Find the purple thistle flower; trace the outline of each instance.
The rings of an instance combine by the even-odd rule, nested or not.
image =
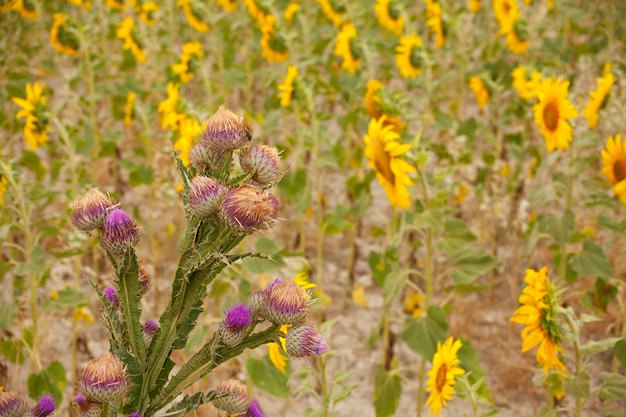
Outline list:
[[[78,417],[100,417],[102,412],[102,403],[96,402],[90,402],[86,399],[82,393],[78,393],[74,398],[74,406],[76,410]]]
[[[252,311],[252,317],[255,319],[267,319],[266,310],[266,299],[273,287],[282,283],[282,281],[277,277],[271,284],[267,286],[264,290],[253,293],[248,301]]]
[[[25,417],[45,417],[52,414],[55,410],[56,406],[55,407],[55,402],[52,396],[48,395],[43,395],[39,400],[36,406],[29,410],[25,413]]]
[[[131,414],[127,417],[142,417],[140,412],[135,412]]]
[[[155,321],[151,320],[147,320],[144,325],[143,329],[143,333],[148,336],[152,337],[157,329],[158,329],[159,325]]]
[[[210,149],[221,151],[226,151],[241,148],[251,140],[252,132],[250,128],[246,123],[243,117],[238,116],[228,109],[222,104],[216,112],[207,121],[202,135],[202,139],[201,143]]]
[[[103,228],[106,215],[114,206],[113,200],[108,196],[101,192],[96,188],[92,188],[78,201],[71,204],[71,222],[74,228],[83,231],[87,231]]]
[[[16,395],[12,392],[8,392],[0,391],[0,416],[5,417],[22,417],[27,409],[27,405],[24,400]]]
[[[82,405],[86,403],[87,401],[83,394],[82,393],[78,393],[74,398],[74,400],[76,403],[77,404]]]
[[[190,186],[190,194],[189,211],[195,216],[199,218],[206,218],[216,213],[219,209],[221,200],[227,189],[226,187],[216,180],[212,178],[203,176],[194,177]]]
[[[104,288],[103,292],[109,301],[115,308],[117,310],[119,309],[120,305],[119,299],[117,295],[117,292],[115,288],[111,286]]]
[[[276,148],[263,145],[255,145],[246,148],[242,148],[239,155],[239,159],[240,165],[243,171],[252,175],[251,179],[256,182],[263,185],[272,185],[278,182],[281,177],[279,152]]]
[[[104,231],[101,235],[101,243],[104,248],[113,254],[118,255],[123,254],[128,246],[133,246],[139,241],[139,230],[134,219],[121,209],[115,209],[110,212],[106,218],[104,226]]]
[[[220,326],[220,334],[224,343],[229,346],[234,346],[241,342],[244,338],[247,332],[247,328],[251,323],[251,308],[242,303],[234,306],[226,313],[226,317]]]
[[[265,313],[268,320],[275,324],[296,324],[305,321],[308,315],[308,309],[309,297],[299,286],[292,281],[287,281],[273,286],[267,294],[265,298]]]
[[[265,415],[260,408],[258,401],[257,399],[253,400],[249,407],[245,417],[265,417]]]
[[[129,387],[129,381],[123,363],[116,357],[110,353],[100,358],[90,360],[79,378],[78,387],[88,401],[99,402],[106,402],[117,401],[123,398]]]
[[[271,223],[275,221],[280,204],[276,198],[267,190],[260,190],[248,187],[238,187],[232,189],[225,194],[222,201],[221,212],[223,220],[230,228],[243,233],[250,233],[256,230],[268,228]]]
[[[328,345],[324,337],[315,330],[311,325],[304,323],[290,327],[286,336],[286,349],[289,357],[298,358],[309,356],[319,356],[328,351]]]

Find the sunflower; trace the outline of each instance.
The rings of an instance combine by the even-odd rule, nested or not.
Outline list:
[[[183,51],[180,57],[180,62],[172,66],[172,72],[178,76],[182,84],[187,83],[194,75],[189,66],[193,66],[193,58],[199,58],[203,56],[202,43],[196,41],[194,42],[190,42],[183,44]]]
[[[285,10],[283,14],[284,19],[286,23],[290,26],[294,23],[294,18],[299,11],[300,7],[298,3],[290,3]]]
[[[136,61],[141,63],[145,62],[147,58],[140,45],[133,34],[134,34],[134,21],[132,17],[126,17],[118,26],[116,32],[116,37],[120,39],[124,40],[123,50],[129,50]]]
[[[500,34],[508,34],[513,28],[515,20],[520,16],[519,8],[515,0],[493,0],[492,4],[495,16],[499,24],[500,28]]]
[[[395,49],[395,60],[402,77],[406,79],[411,78],[415,79],[418,76],[422,75],[422,71],[421,67],[423,60],[422,55],[423,57],[424,52],[422,39],[413,33],[410,35],[401,37],[400,44]]]
[[[614,138],[610,136],[607,140],[605,148],[602,152],[602,166],[601,173],[605,175],[608,181],[613,187],[613,193],[619,197],[622,203],[626,204],[626,138],[622,139],[621,135],[617,134]]]
[[[447,401],[451,400],[455,392],[456,377],[465,373],[465,370],[459,367],[460,361],[457,355],[459,350],[462,346],[461,340],[454,341],[450,336],[443,345],[439,341],[437,344],[437,350],[433,358],[432,365],[432,369],[428,371],[429,377],[426,390],[431,392],[427,400],[426,405],[430,405],[429,413],[439,415],[443,407],[447,406]]]
[[[368,80],[367,89],[364,99],[364,104],[367,114],[373,119],[379,119],[383,116],[386,116],[385,125],[392,125],[394,131],[399,132],[403,130],[405,126],[405,123],[395,116],[396,110],[390,107],[381,97],[383,85],[379,80]]]
[[[271,362],[277,370],[278,369],[281,373],[285,374],[288,361],[288,357],[283,354],[283,352],[286,352],[286,341],[285,337],[279,337],[280,345],[274,342],[272,343],[268,343],[268,355]],[[280,331],[285,335],[291,325],[281,325]]]
[[[377,0],[374,8],[378,18],[378,23],[386,29],[399,37],[403,33],[404,27],[404,20],[401,14],[401,7],[397,1],[393,0]]]
[[[287,70],[287,74],[285,78],[284,83],[279,85],[278,90],[282,91],[277,94],[277,96],[280,100],[280,105],[284,107],[289,107],[291,103],[293,97],[294,89],[294,82],[299,74],[297,66],[293,65],[289,65]]]
[[[187,116],[179,110],[182,105],[179,99],[179,84],[169,82],[167,87],[168,97],[167,99],[159,103],[157,110],[161,118],[161,127],[164,129],[169,127],[174,131],[179,130],[180,121]]]
[[[317,3],[321,6],[323,14],[332,22],[335,27],[339,27],[344,20],[346,9],[343,3],[339,1],[335,0],[317,0]]]
[[[403,301],[403,312],[415,318],[421,317],[424,311],[424,296],[415,292],[410,290],[407,294]]]
[[[146,2],[142,2],[139,6],[136,7],[136,11],[139,15],[140,20],[144,23],[148,25],[155,25],[156,21],[154,14],[159,11],[159,7],[157,3],[153,1]]]
[[[90,10],[92,6],[92,1],[90,0],[84,0],[86,1],[80,0],[68,0],[68,3],[70,3],[78,7],[84,8],[86,10]]]
[[[540,128],[545,140],[548,151],[551,152],[556,149],[569,149],[569,143],[572,139],[572,128],[567,119],[577,118],[578,114],[573,105],[567,98],[568,92],[569,82],[555,77],[551,77],[541,82],[537,92],[538,102],[533,108],[536,123]]]
[[[369,124],[368,131],[364,138],[366,146],[365,153],[369,160],[369,165],[376,173],[378,181],[383,187],[391,205],[403,209],[409,208],[411,204],[408,188],[413,183],[408,174],[415,171],[415,168],[399,157],[404,154],[411,148],[410,144],[402,144],[398,142],[399,134],[393,130],[393,126],[389,125],[385,126],[386,116],[383,116],[379,119],[372,119]]]
[[[276,27],[276,17],[268,13],[265,17],[261,26],[262,38],[261,36],[262,56],[270,62],[275,63],[285,62],[289,57],[289,53],[286,42],[281,33],[277,32]]]
[[[8,181],[4,175],[0,173],[0,206],[3,205],[4,201],[4,195],[7,193],[8,189]]]
[[[556,306],[557,302],[556,290],[549,280],[546,273],[548,268],[544,267],[539,271],[528,269],[524,280],[527,284],[519,298],[520,307],[516,309],[509,321],[525,325],[521,335],[523,341],[522,353],[539,346],[536,354],[536,358],[546,374],[550,369],[567,374],[567,370],[560,357],[564,350],[560,347],[562,330],[557,320]]]
[[[520,65],[513,70],[511,74],[513,81],[513,86],[523,100],[528,100],[537,97],[538,89],[541,84],[541,79],[542,75],[541,72],[535,71],[529,72],[525,67]],[[530,79],[527,79],[528,75],[530,75]]]
[[[131,124],[134,111],[134,105],[136,97],[136,93],[134,92],[130,92],[127,96],[127,97],[124,109],[125,118],[124,119],[124,123],[127,127]]]
[[[489,92],[486,88],[481,77],[477,76],[473,76],[470,78],[469,85],[470,89],[472,90],[475,96],[480,109],[483,110],[488,103],[490,96]]]
[[[50,44],[56,51],[70,56],[75,55],[78,51],[81,43],[75,33],[67,28],[73,28],[73,25],[69,25],[64,15],[60,13],[53,13],[53,25],[50,34]]]
[[[438,1],[432,0],[426,0],[426,13],[427,17],[426,24],[436,36],[435,41],[435,45],[438,47],[444,47],[446,40],[444,28],[444,24],[442,20],[442,16],[441,5]]]
[[[611,72],[611,66],[607,63],[605,66],[602,77],[597,79],[597,86],[595,91],[590,92],[590,98],[588,103],[583,112],[584,117],[588,122],[590,129],[596,129],[599,119],[599,110],[603,108],[606,103],[612,85],[616,82],[616,78]]]
[[[196,137],[201,134],[201,125],[195,118],[191,118],[185,114],[182,114],[178,124],[179,124],[178,137],[172,147],[179,152],[179,157],[188,168],[190,164],[189,153],[195,142]]]
[[[10,11],[11,10],[18,12],[22,18],[33,20],[37,19],[38,15],[38,10],[37,12],[36,4],[31,0],[9,0],[10,7]]]
[[[262,25],[264,20],[269,12],[269,10],[267,10],[263,7],[258,4],[256,0],[244,0],[244,4],[246,7],[249,15],[255,20],[258,25]]]
[[[125,0],[106,0],[106,5],[111,8],[115,10],[119,10],[121,11],[125,10],[126,7]]]
[[[481,7],[481,0],[468,0],[468,10],[475,13],[479,11]]]
[[[526,20],[522,18],[516,18],[513,24],[513,29],[508,32],[505,41],[509,49],[514,53],[518,55],[526,52],[530,45],[528,29],[528,25]]]
[[[29,82],[26,86],[26,99],[15,97],[11,98],[13,102],[22,108],[17,114],[15,118],[26,118],[24,130],[24,138],[28,147],[33,150],[45,144],[48,140],[47,131],[50,130],[47,113],[48,109],[46,96],[42,94],[44,86],[38,83],[31,84]]]
[[[234,0],[217,0],[217,4],[222,7],[223,10],[228,13],[231,13],[237,10],[238,6],[238,3]]]
[[[199,4],[194,2],[193,0],[177,0],[177,5],[182,8],[187,21],[197,32],[201,33],[205,33],[209,32],[210,28],[201,18],[202,14],[200,10],[198,10]]]
[[[354,25],[350,23],[347,23],[342,26],[341,32],[337,35],[336,43],[334,47],[334,54],[343,59],[341,67],[351,74],[353,74],[361,67],[360,52],[358,47],[355,43],[357,33]]]

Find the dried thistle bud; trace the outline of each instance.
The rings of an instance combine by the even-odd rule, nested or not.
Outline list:
[[[243,233],[251,233],[256,230],[264,229],[268,228],[276,219],[280,205],[277,199],[267,190],[262,190],[246,187],[238,187],[232,189],[225,194],[222,200],[221,211],[222,217],[224,221],[230,228]]]
[[[190,186],[190,192],[189,211],[195,216],[202,219],[207,218],[218,212],[222,198],[227,191],[227,188],[218,181],[212,178],[203,176],[194,177]]]
[[[123,363],[116,357],[110,353],[104,356],[89,361],[79,380],[78,387],[88,401],[99,402],[105,402],[118,401],[122,399],[126,393],[129,387],[129,381]]]
[[[27,409],[27,404],[23,399],[12,392],[8,392],[0,391],[0,416],[5,417],[22,417]]]
[[[213,401],[214,406],[219,409],[229,413],[238,414],[245,413],[248,409],[251,403],[247,393],[246,386],[239,380],[232,378],[221,383],[216,389],[219,393],[231,393],[229,394],[218,398]]]
[[[281,177],[279,152],[275,147],[271,147],[264,145],[255,145],[248,147],[242,148],[239,154],[239,159],[240,165],[243,171],[252,175],[251,179],[256,182],[262,185],[272,185],[277,183]]]
[[[78,393],[74,398],[73,404],[76,411],[77,417],[100,417],[102,412],[102,403],[96,402],[91,402],[86,399],[82,393]]]
[[[265,301],[265,313],[269,321],[275,324],[297,324],[305,321],[308,315],[308,310],[309,296],[296,284],[292,281],[287,281],[274,286],[267,295]]]
[[[265,417],[265,415],[260,408],[259,404],[257,399],[253,400],[249,407],[247,412],[244,417]]]
[[[240,343],[244,338],[246,336],[247,328],[251,323],[251,308],[246,307],[244,303],[233,306],[226,314],[226,319],[221,323],[219,331],[220,331],[220,335],[224,344],[228,346],[234,346]]]
[[[139,269],[139,278],[140,282],[139,291],[141,295],[145,295],[150,287],[152,281],[150,276],[148,272],[144,266],[140,264]]]
[[[72,226],[78,230],[85,231],[90,231],[96,229],[103,229],[107,213],[114,207],[115,203],[110,197],[100,191],[96,188],[92,188],[79,200],[71,204],[71,220]]]
[[[101,236],[101,243],[104,248],[113,254],[120,255],[124,253],[128,246],[134,246],[138,242],[140,233],[135,220],[122,209],[116,208],[111,211],[107,216],[104,225],[104,230]]]
[[[310,325],[305,323],[301,323],[293,326],[288,329],[286,337],[286,350],[289,357],[296,358],[300,358],[308,356],[319,356],[328,351],[328,345],[324,337],[320,334]]]
[[[35,406],[25,412],[24,417],[45,417],[50,415],[54,413],[55,409],[55,402],[52,396],[48,395],[43,395]]]
[[[218,109],[216,113],[209,118],[202,134],[202,142],[207,148],[220,151],[234,150],[243,147],[251,140],[252,132],[242,116],[238,116],[228,109],[222,104]]]
[[[118,299],[117,291],[114,287],[110,286],[105,288],[104,288],[103,292],[112,306],[117,310],[119,310],[120,306],[119,297]]]

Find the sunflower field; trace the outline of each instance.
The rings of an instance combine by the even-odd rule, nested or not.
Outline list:
[[[626,2],[619,0],[0,0],[0,403],[0,417],[364,416],[626,417]]]

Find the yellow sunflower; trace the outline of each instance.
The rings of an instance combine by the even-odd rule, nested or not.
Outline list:
[[[286,341],[285,337],[279,337],[280,346],[276,343],[268,343],[268,355],[271,362],[281,373],[285,374],[288,360],[288,357],[283,354],[283,352],[286,352]],[[288,330],[291,325],[281,325],[280,331],[286,334]]]
[[[378,21],[384,28],[398,36],[402,35],[404,28],[404,20],[401,14],[401,7],[396,0],[376,0],[375,11],[378,17]]]
[[[125,10],[126,7],[125,0],[106,0],[106,5],[111,8],[115,10],[119,10],[121,11]]]
[[[139,15],[140,20],[144,23],[148,25],[153,25],[156,23],[155,14],[159,11],[159,7],[157,3],[153,1],[146,2],[142,2],[141,5],[136,8],[136,10]]]
[[[321,6],[323,14],[332,22],[335,27],[340,27],[343,21],[344,21],[346,9],[342,2],[330,0],[317,0],[317,3]]]
[[[523,100],[530,100],[537,97],[539,87],[541,84],[541,79],[542,75],[541,72],[533,71],[529,73],[525,67],[520,65],[513,70],[511,74],[513,81],[513,86]],[[530,75],[530,79],[528,79],[528,75]]]
[[[607,63],[604,69],[603,76],[597,79],[597,86],[595,91],[590,92],[590,98],[588,103],[583,112],[584,117],[588,122],[590,129],[596,129],[599,119],[599,110],[603,108],[607,101],[607,98],[612,85],[616,82],[616,78],[611,72],[611,66]]]
[[[26,99],[15,97],[11,98],[13,102],[22,108],[17,114],[16,119],[25,118],[24,137],[26,143],[29,148],[33,150],[41,146],[45,145],[48,139],[47,132],[50,128],[47,112],[48,112],[47,98],[43,93],[43,85],[37,82],[33,84],[28,83],[26,86]]]
[[[182,8],[187,21],[197,32],[201,33],[205,33],[209,32],[210,28],[201,18],[201,12],[196,8],[201,7],[202,3],[196,3],[192,0],[177,0],[177,5]]]
[[[53,13],[53,25],[50,34],[50,44],[56,51],[70,56],[75,55],[78,51],[81,43],[75,33],[68,29],[68,23],[66,17],[60,13]]]
[[[403,301],[403,310],[406,314],[410,315],[415,318],[421,317],[424,310],[424,296],[415,292],[410,290],[407,294]]]
[[[0,206],[3,205],[4,201],[4,196],[8,190],[8,181],[5,176],[1,173],[0,174]]]
[[[513,26],[515,21],[520,15],[519,8],[517,4],[516,0],[493,0],[492,6],[494,11],[495,16],[499,24],[500,28],[500,34],[507,34],[513,30]]]
[[[179,111],[181,104],[179,98],[179,84],[169,82],[167,87],[168,97],[163,101],[159,103],[157,110],[160,115],[161,121],[161,127],[164,129],[169,127],[174,131],[178,130],[179,128],[180,121],[186,117],[186,115]]]
[[[264,8],[258,4],[256,0],[244,0],[244,4],[246,7],[249,15],[255,20],[257,24],[261,26],[269,11]]]
[[[386,116],[385,125],[389,125],[393,126],[393,131],[400,132],[405,128],[405,123],[391,113],[396,113],[395,109],[389,107],[383,100],[380,95],[382,91],[383,85],[379,80],[369,80],[367,84],[367,88],[364,99],[364,104],[367,114],[373,119],[379,119],[383,116]]]
[[[86,10],[90,10],[92,6],[92,1],[90,0],[84,0],[86,1],[80,0],[68,0],[68,3],[70,3],[78,7],[84,8]]]
[[[428,371],[429,377],[426,390],[430,392],[426,405],[430,405],[429,414],[431,413],[438,416],[442,410],[452,398],[455,392],[456,377],[465,373],[465,370],[459,367],[460,361],[457,355],[459,350],[462,346],[461,340],[454,341],[450,336],[443,345],[439,341],[437,344],[437,350],[433,358],[432,365],[432,369]]]
[[[296,15],[299,11],[300,7],[298,3],[290,3],[285,10],[283,14],[284,19],[286,23],[290,26],[294,23],[294,19]]]
[[[289,57],[289,53],[286,42],[281,33],[276,30],[276,17],[268,13],[265,17],[261,26],[262,38],[261,36],[262,56],[270,62],[275,63],[285,62]]]
[[[446,39],[444,28],[444,24],[442,18],[442,14],[441,5],[438,1],[434,0],[426,0],[426,14],[427,16],[426,25],[430,27],[431,32],[435,34],[435,45],[438,47],[442,47],[445,45]]]
[[[528,269],[524,280],[527,284],[519,298],[520,307],[516,309],[509,321],[525,325],[521,335],[523,341],[522,353],[532,349],[537,346],[536,358],[546,374],[550,369],[567,374],[566,367],[559,357],[562,356],[563,350],[560,345],[561,341],[562,329],[557,320],[557,314],[555,310],[557,303],[556,291],[546,274],[548,268],[544,267],[539,271]]]
[[[571,102],[567,99],[569,82],[555,77],[551,77],[541,82],[537,92],[538,103],[533,107],[535,122],[540,128],[541,132],[544,137],[548,151],[551,152],[556,149],[569,149],[569,143],[572,139],[572,128],[567,119],[577,118],[578,113]]]
[[[281,91],[277,95],[280,100],[280,105],[284,107],[289,107],[291,103],[294,91],[294,83],[299,73],[297,66],[293,65],[288,66],[287,74],[285,78],[284,83],[279,85],[277,89]]]
[[[518,55],[526,52],[530,45],[530,41],[528,40],[529,34],[528,29],[528,25],[526,20],[522,18],[516,18],[513,24],[513,29],[508,32],[505,41],[510,51]]]
[[[468,10],[475,13],[479,11],[481,7],[481,1],[479,0],[468,0]]]
[[[142,63],[146,61],[147,57],[143,51],[141,46],[134,36],[134,21],[132,17],[126,17],[118,26],[116,32],[116,37],[120,39],[124,40],[123,50],[129,50],[136,61]]]
[[[217,4],[221,6],[223,10],[227,12],[227,13],[231,13],[237,10],[238,6],[237,2],[233,0],[217,0]]]
[[[136,93],[134,92],[130,92],[127,96],[127,97],[124,109],[125,116],[124,120],[124,124],[128,127],[131,123],[134,110],[134,105],[136,97]]]
[[[186,114],[182,114],[179,124],[178,137],[172,147],[179,152],[179,156],[187,168],[190,164],[189,156],[191,148],[193,147],[197,136],[201,134],[201,124],[194,118],[189,118]]]
[[[619,134],[614,137],[610,136],[607,140],[605,148],[602,152],[602,166],[601,173],[607,177],[607,180],[612,186],[613,193],[619,198],[622,203],[626,204],[626,138],[623,139]]]
[[[336,42],[334,48],[335,55],[342,58],[342,68],[351,74],[354,74],[361,66],[360,54],[355,43],[357,33],[353,24],[347,23],[343,25],[341,30],[337,36]]]
[[[411,35],[400,37],[400,44],[395,49],[395,60],[402,77],[406,79],[411,78],[415,79],[418,76],[422,75],[421,65],[423,60],[422,55],[424,52],[422,39],[413,33]]]
[[[366,146],[365,153],[369,160],[369,165],[376,173],[378,181],[384,189],[391,205],[403,209],[409,208],[411,204],[408,188],[413,183],[408,174],[417,170],[400,157],[410,149],[410,144],[402,144],[398,142],[399,134],[393,130],[393,126],[389,125],[385,126],[386,117],[382,116],[379,120],[373,119],[369,122],[368,132],[363,139]]]
[[[480,109],[483,110],[488,103],[490,96],[489,92],[486,88],[481,77],[477,76],[473,76],[470,78],[469,85],[470,89],[472,90],[475,96]]]
[[[172,66],[172,73],[178,75],[182,84],[187,83],[192,78],[194,74],[190,67],[192,64],[194,58],[199,58],[203,56],[202,43],[200,42],[196,41],[194,42],[190,42],[183,44],[183,51],[180,57],[180,62]]]

